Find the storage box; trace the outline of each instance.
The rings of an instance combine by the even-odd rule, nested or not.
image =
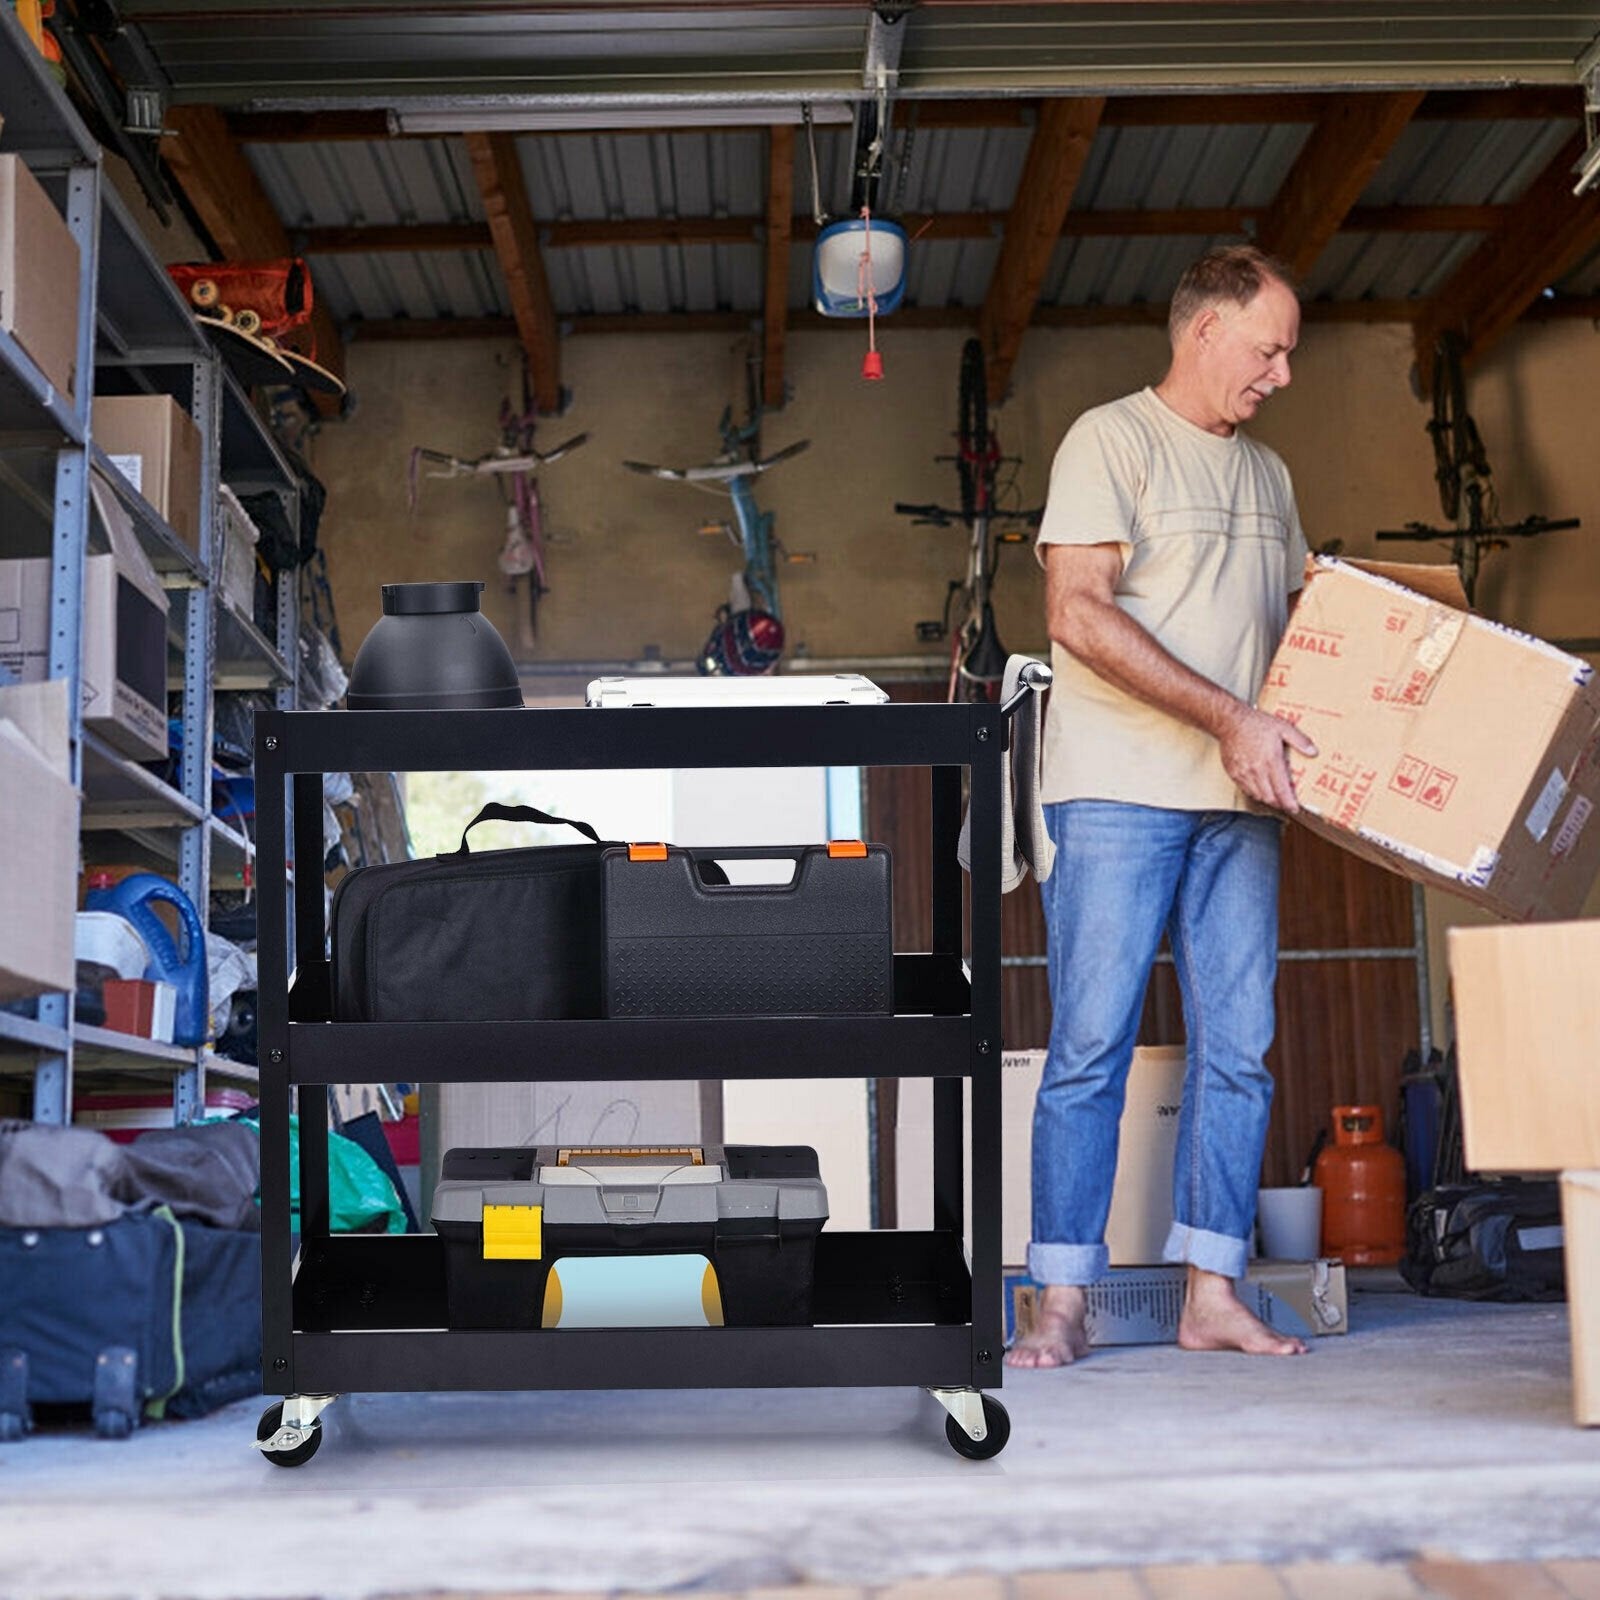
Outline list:
[[[139,545],[126,512],[101,479],[92,478],[91,490],[94,506],[112,553],[85,558],[81,683],[84,725],[136,760],[161,759],[168,754],[166,702],[168,599],[159,579]],[[0,561],[0,663],[24,683],[43,682],[48,672],[51,563],[46,558]]]
[[[0,1002],[47,992],[68,992],[74,988],[74,913],[78,855],[78,793],[69,779],[68,686],[62,679],[43,683],[0,687]]]
[[[1158,1263],[1173,1219],[1172,1175],[1185,1065],[1183,1046],[1138,1047],[1134,1054],[1119,1133],[1119,1153],[1106,1236],[1113,1266]],[[1031,1143],[1034,1106],[1046,1054],[1044,1050],[1004,1052],[1001,1059],[1002,1175],[1002,1263],[1021,1266],[1032,1234]],[[930,1227],[932,1220],[932,1080],[903,1078],[900,1082],[897,1124],[897,1220],[901,1227]]]
[[[18,155],[0,155],[0,326],[16,338],[55,389],[70,398],[74,392],[76,374],[80,252],[62,216]]]
[[[606,1016],[887,1015],[893,1011],[893,959],[890,852],[884,846],[837,840],[829,845],[688,849],[653,846],[609,847],[601,853],[604,960],[603,1012]],[[779,884],[729,883],[713,862],[786,859],[796,862],[791,881]]]
[[[1567,1291],[1572,1354],[1574,1421],[1582,1426],[1600,1426],[1600,1170],[1562,1172],[1561,1185]]]
[[[201,556],[201,499],[203,443],[200,432],[187,413],[165,394],[130,396],[96,396],[93,405],[93,431],[96,440],[118,468],[191,550]]]
[[[1600,1168],[1600,920],[1523,927],[1452,928],[1448,933],[1448,952],[1456,1026],[1465,1158],[1470,1170],[1493,1172]]]
[[[131,1143],[140,1133],[153,1129],[171,1129],[174,1125],[174,1104],[171,1092],[127,1093],[94,1091],[76,1093],[71,1118],[75,1125],[93,1128],[118,1143]],[[248,1109],[257,1103],[257,1097],[242,1088],[208,1087],[206,1091],[204,1116],[225,1116]]]
[[[176,989],[170,984],[149,979],[105,979],[103,990],[106,1029],[168,1043],[173,1041],[176,1000]]]
[[[216,547],[219,553],[218,574],[220,592],[246,618],[253,616],[259,531],[227,485],[218,485]]]
[[[1347,562],[1318,556],[1260,697],[1261,708],[1297,723],[1319,748],[1315,759],[1288,752],[1303,823],[1338,845],[1417,881],[1447,889],[1513,920],[1577,914],[1600,866],[1600,824],[1588,826],[1600,794],[1600,691],[1590,664],[1504,626],[1468,614],[1454,568]]]
[[[677,1147],[459,1149],[447,1152],[432,1203],[432,1223],[444,1242],[448,1316],[452,1328],[676,1325],[686,1322],[738,1325],[802,1325],[811,1323],[816,1240],[827,1217],[827,1202],[814,1151],[806,1147],[711,1146]],[[614,1262],[599,1285],[585,1285],[584,1261]]]
[[[1306,1339],[1348,1332],[1348,1293],[1344,1264],[1332,1258],[1306,1262],[1251,1262],[1237,1289],[1245,1307],[1274,1331]],[[1183,1306],[1187,1268],[1181,1265],[1116,1269],[1088,1289],[1087,1330],[1090,1346],[1172,1343],[1176,1339]],[[1004,1280],[1006,1341],[1025,1336],[1032,1328],[1040,1287],[1024,1273],[1006,1273]]]

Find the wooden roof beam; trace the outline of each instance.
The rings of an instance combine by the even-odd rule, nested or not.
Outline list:
[[[1258,229],[1257,240],[1261,248],[1280,258],[1296,278],[1306,277],[1423,101],[1421,90],[1384,94],[1338,94],[1318,103],[1321,115]]]
[[[788,313],[789,262],[794,195],[794,127],[774,124],[769,133],[766,221],[766,260],[763,334],[762,405],[771,409],[781,408],[785,400],[784,360]]]
[[[1569,139],[1519,200],[1509,207],[1503,224],[1487,237],[1434,297],[1416,326],[1416,353],[1425,391],[1431,384],[1435,343],[1443,332],[1452,331],[1462,336],[1464,364],[1474,363],[1571,267],[1600,245],[1600,191],[1573,197],[1571,170],[1586,145],[1581,130]]]
[[[295,254],[290,238],[260,182],[219,111],[207,106],[172,106],[165,117],[171,137],[163,139],[161,153],[174,180],[223,260],[271,260]],[[324,300],[316,297],[313,282],[312,332],[315,359],[342,378],[346,370],[342,339]],[[334,396],[314,395],[319,412],[337,415],[341,404]]]
[[[537,412],[548,415],[558,412],[562,405],[558,327],[536,227],[517,150],[516,137],[503,133],[469,132],[465,139],[496,253],[508,289],[519,338],[528,361],[529,379]]]
[[[1021,341],[1034,309],[1047,267],[1087,159],[1106,102],[1101,97],[1047,101],[1042,107],[1005,229],[1000,252],[979,319],[980,336],[984,344],[989,398],[995,403],[1005,394]]]
[[[539,237],[544,249],[751,243],[764,237],[765,217],[722,217],[583,219],[538,224]],[[290,237],[296,248],[307,255],[446,252],[493,249],[493,239],[487,222],[453,222],[325,227],[295,230]],[[1266,210],[1240,207],[1169,209],[1070,209],[1060,229],[1063,237],[1159,237],[1246,234],[1258,225]],[[1354,207],[1345,216],[1342,232],[1489,232],[1500,225],[1510,208],[1491,204],[1445,204],[1441,205]],[[1005,213],[972,211],[937,214],[908,214],[899,219],[909,235],[928,240],[999,239],[1004,232]],[[792,212],[789,221],[790,242],[807,242],[815,238],[818,228],[811,216]]]

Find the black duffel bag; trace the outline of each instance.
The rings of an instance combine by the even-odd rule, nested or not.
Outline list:
[[[467,1021],[593,1018],[601,1016],[602,978],[601,841],[589,824],[553,816],[530,807],[489,804],[467,826],[458,851],[428,859],[376,865],[354,870],[339,883],[332,906],[333,1007],[335,1021]],[[528,822],[575,828],[589,843],[470,853],[467,834],[485,820]]]
[[[1499,1301],[1552,1301],[1565,1299],[1563,1229],[1557,1181],[1502,1178],[1435,1187],[1422,1194],[1408,1209],[1406,1253],[1401,1265],[1402,1276],[1423,1295]]]

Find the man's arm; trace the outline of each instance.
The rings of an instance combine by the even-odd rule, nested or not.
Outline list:
[[[1225,771],[1251,798],[1293,814],[1298,810],[1284,748],[1287,743],[1308,756],[1317,754],[1313,742],[1292,723],[1254,708],[1172,657],[1150,634],[1114,603],[1114,587],[1122,568],[1122,554],[1117,544],[1087,546],[1052,544],[1047,547],[1046,606],[1050,636],[1107,682],[1218,739]]]

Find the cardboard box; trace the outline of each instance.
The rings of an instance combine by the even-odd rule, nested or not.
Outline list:
[[[1120,1133],[1119,1157],[1106,1236],[1113,1266],[1158,1263],[1172,1222],[1172,1172],[1184,1076],[1184,1047],[1138,1047],[1131,1067]],[[1002,1131],[1002,1263],[1021,1266],[1032,1234],[1031,1145],[1034,1104],[1043,1069],[1045,1051],[1004,1052],[1001,1063]],[[897,1216],[900,1227],[932,1227],[932,1083],[927,1078],[901,1080],[897,1135]]]
[[[112,549],[109,554],[88,557],[85,563],[82,650],[82,693],[84,725],[137,760],[163,759],[168,753],[166,698],[168,597],[137,540],[126,512],[103,482],[94,477],[91,487],[94,506]],[[51,563],[46,558],[0,562],[0,663],[24,683],[44,682],[48,672]]]
[[[1581,1426],[1600,1426],[1600,1170],[1562,1172],[1561,1179],[1565,1264],[1572,1356],[1574,1421]]]
[[[1412,879],[1449,890],[1515,921],[1576,915],[1600,867],[1600,824],[1588,825],[1600,797],[1600,688],[1589,663],[1467,611],[1455,568],[1349,562],[1318,556],[1257,703],[1301,726],[1319,748],[1316,759],[1289,752],[1303,823],[1338,845]]]
[[[1456,1027],[1465,1157],[1470,1169],[1493,1172],[1600,1168],[1600,921],[1589,920],[1524,927],[1452,928],[1447,937]]]
[[[71,781],[68,740],[68,688],[64,680],[0,687],[0,1002],[43,993],[72,991],[75,982],[74,929],[78,859],[78,795]]]
[[[16,338],[55,389],[70,399],[76,378],[80,253],[64,219],[19,156],[0,154],[0,326]]]
[[[219,485],[216,529],[217,575],[220,591],[242,615],[248,618],[253,616],[259,532],[237,498],[226,485]]]
[[[1303,1338],[1328,1336],[1348,1332],[1348,1292],[1344,1264],[1336,1259],[1305,1262],[1251,1262],[1239,1287],[1240,1301],[1274,1331]],[[1183,1305],[1186,1267],[1179,1265],[1115,1269],[1105,1279],[1089,1287],[1087,1332],[1091,1346],[1173,1343],[1176,1339]],[[1004,1278],[1006,1343],[1026,1335],[1032,1325],[1040,1287],[1024,1273],[1008,1273]]]
[[[203,442],[197,426],[175,402],[162,394],[131,396],[96,396],[93,405],[92,425],[94,438],[122,473],[193,552],[201,554],[201,494]]]

